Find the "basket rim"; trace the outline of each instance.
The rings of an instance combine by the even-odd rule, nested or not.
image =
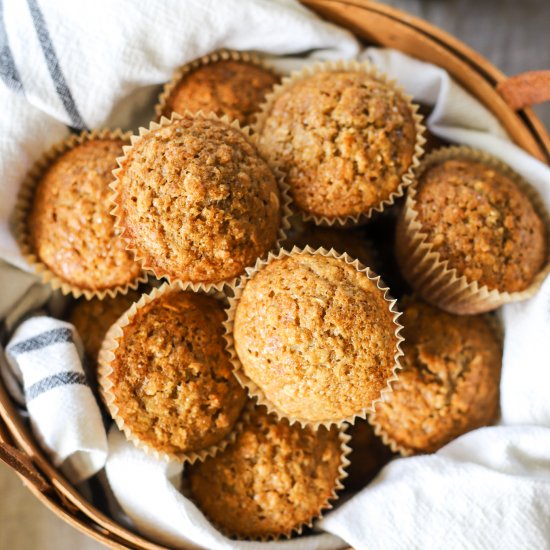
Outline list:
[[[32,435],[20,417],[0,378],[0,444],[11,444],[3,435],[7,434],[15,446],[28,455],[52,487],[54,494],[50,495],[42,492],[24,480],[24,484],[41,502],[62,519],[83,533],[110,548],[120,548],[152,550],[169,550],[164,546],[153,543],[116,523],[83,498],[60,472],[56,470],[33,439]],[[495,97],[500,97],[495,88],[497,83],[505,81],[507,77],[487,59],[457,38],[438,27],[421,18],[411,15],[403,10],[371,0],[300,0],[300,2],[322,18],[332,9],[347,6],[362,10],[366,16],[370,13],[377,14],[391,22],[409,27],[412,31],[419,33],[432,42],[434,47],[442,48],[453,57],[465,63],[494,90]],[[543,124],[531,108],[527,108],[515,114],[517,118],[516,123],[531,137],[533,146],[529,152],[541,160],[546,164],[550,164],[550,137]],[[354,31],[352,22],[336,21],[336,23],[357,35]]]

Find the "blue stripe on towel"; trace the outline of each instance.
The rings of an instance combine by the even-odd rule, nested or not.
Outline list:
[[[16,92],[21,93],[23,92],[23,87],[9,44],[5,26],[4,17],[3,0],[0,0],[0,77],[7,87]]]
[[[8,350],[11,354],[16,355],[44,348],[56,343],[73,343],[73,335],[71,329],[64,327],[50,330],[37,335],[31,338],[22,341],[12,346],[8,346]]]
[[[44,17],[36,0],[27,0],[30,11],[37,36],[39,41],[51,76],[56,90],[70,118],[73,127],[79,129],[86,129],[86,125],[83,121],[61,69]]]
[[[45,378],[33,384],[25,390],[25,394],[27,403],[44,393],[54,388],[61,386],[77,384],[88,386],[86,377],[83,373],[71,372],[62,372]]]

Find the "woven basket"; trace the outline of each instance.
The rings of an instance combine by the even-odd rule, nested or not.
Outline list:
[[[393,8],[366,0],[303,0],[304,4],[324,18],[352,31],[358,38],[368,44],[390,47],[445,68],[459,83],[494,113],[516,144],[541,161],[550,164],[550,136],[529,106],[550,99],[550,71],[531,72],[508,78],[477,53],[456,39],[424,21]],[[50,462],[38,445],[20,417],[0,380],[0,459],[13,468],[29,489],[42,503],[65,521],[89,536],[111,548],[152,549],[158,550],[166,547],[152,543],[122,527],[86,501],[56,468]]]

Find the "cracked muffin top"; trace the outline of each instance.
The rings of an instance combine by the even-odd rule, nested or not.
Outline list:
[[[279,191],[273,173],[246,135],[239,130],[221,121],[200,116],[194,117],[186,116],[142,136],[127,152],[117,176],[118,181],[115,199],[119,221],[130,249],[136,250],[136,257],[141,258],[145,267],[153,270],[156,275],[197,283],[217,283],[240,275],[246,266],[251,265],[275,245],[281,219]]]
[[[393,375],[398,339],[389,303],[373,281],[343,260],[305,253],[274,260],[253,275],[247,283],[236,306],[233,332],[235,347],[244,373],[261,391],[283,416],[313,424],[317,422],[338,422],[369,408]]]
[[[109,185],[113,180],[112,170],[117,166],[116,160],[122,153],[123,140],[102,138],[89,140],[77,145],[63,154],[52,163],[38,181],[28,219],[31,247],[38,258],[60,279],[80,289],[99,291],[127,285],[140,275],[141,269],[139,265],[125,249],[124,243],[117,237],[108,197],[112,194]]]
[[[427,168],[419,178],[416,202],[417,218],[434,249],[449,266],[457,270],[458,275],[501,292],[513,292],[525,290],[544,266],[547,256],[546,230],[542,220],[528,197],[508,175],[485,163],[464,158],[444,160]]]
[[[399,373],[399,379],[393,386],[393,393],[386,394],[383,403],[377,404],[373,422],[380,425],[383,432],[409,454],[434,452],[452,440],[466,432],[493,423],[499,414],[499,390],[502,352],[500,340],[485,316],[458,316],[447,313],[421,302],[411,302],[404,307],[403,321],[405,341],[403,345],[404,357],[400,360],[403,368]]]
[[[130,290],[127,294],[118,294],[113,298],[107,297],[101,300],[94,298],[90,300],[81,299],[76,302],[69,316],[69,322],[74,325],[80,337],[86,354],[91,363],[92,367],[95,368],[99,352],[104,338],[108,330],[119,318],[134,302],[138,301],[141,296],[139,292]]]
[[[223,338],[224,309],[219,301],[209,296],[179,291],[169,291],[138,309],[128,325],[122,328],[123,335],[118,339],[119,346],[113,351],[115,356],[110,365],[113,371],[107,378],[114,385],[108,391],[114,395],[119,417],[138,440],[158,451],[174,454],[194,452],[218,443],[230,433],[246,400],[246,394],[234,376]]]
[[[337,487],[342,461],[342,451],[339,430],[335,428],[328,430],[322,427],[316,431],[294,424],[291,428],[286,421],[278,422],[274,416],[266,415],[264,407],[257,407],[236,440],[216,456],[189,467],[189,478],[192,498],[211,521],[231,536],[242,538],[276,537],[286,535],[315,518],[328,503]]]
[[[201,110],[205,113],[212,112],[219,116],[226,115],[231,119],[238,119],[241,125],[248,125],[252,123],[253,119],[266,95],[278,81],[277,76],[267,69],[254,63],[244,61],[228,60],[223,60],[207,64],[184,74],[180,81],[175,85],[167,99],[162,114],[169,117],[173,111],[183,114],[187,111],[196,112]]]
[[[410,168],[415,152],[416,126],[409,102],[391,87],[366,73],[355,71],[320,72],[292,83],[281,91],[268,111],[259,131],[259,146],[268,159],[286,173],[292,196],[297,206],[307,213],[332,219],[366,213],[386,200],[399,189],[403,176]]]

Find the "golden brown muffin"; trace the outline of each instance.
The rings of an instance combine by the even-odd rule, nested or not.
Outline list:
[[[96,366],[98,354],[107,331],[130,306],[140,298],[140,294],[136,291],[131,291],[126,294],[118,294],[113,298],[106,298],[102,300],[96,299],[89,300],[81,299],[77,301],[72,310],[69,317],[69,322],[74,325],[83,343],[84,350],[93,367]]]
[[[408,454],[434,452],[452,440],[468,431],[493,423],[499,414],[499,389],[502,351],[499,337],[485,316],[455,316],[421,302],[410,302],[404,309],[403,321],[405,342],[403,346],[404,356],[401,361],[403,368],[399,373],[399,379],[393,387],[393,393],[387,394],[383,403],[378,404],[372,422],[379,425],[384,433]]]
[[[287,535],[312,521],[328,504],[339,484],[342,451],[339,430],[321,428],[315,432],[309,428],[303,429],[296,424],[290,427],[287,421],[277,422],[276,418],[265,413],[264,407],[257,407],[236,440],[221,453],[189,468],[189,476],[192,498],[209,519],[230,536],[255,539]]]
[[[346,469],[348,476],[344,482],[346,490],[351,491],[359,491],[364,488],[395,455],[391,450],[390,447],[385,445],[379,437],[375,435],[374,430],[366,420],[359,420],[347,430],[351,438],[349,445],[352,450],[348,458],[350,462]]]
[[[463,158],[458,158],[436,163],[421,174],[416,197],[417,219],[433,248],[450,267],[456,269],[458,275],[501,292],[516,292],[526,289],[543,267],[547,254],[546,232],[544,224],[528,197],[509,176],[482,162]]]
[[[356,414],[361,414],[378,398],[392,376],[398,347],[397,329],[389,303],[373,281],[343,260],[318,255],[294,254],[273,261],[254,274],[247,283],[236,306],[233,333],[235,348],[244,373],[260,390],[282,415],[308,423],[340,421]]]
[[[365,266],[373,267],[375,263],[375,250],[367,239],[355,230],[350,229],[346,230],[327,227],[318,226],[308,223],[299,231],[293,236],[285,241],[284,247],[289,250],[295,245],[302,249],[308,245],[314,249],[322,247],[328,250],[332,248],[341,254],[345,252],[354,259],[358,259]]]
[[[128,430],[141,442],[158,451],[174,454],[195,452],[218,443],[232,430],[246,399],[245,391],[238,384],[225,348],[223,333],[224,310],[222,304],[214,298],[189,292],[172,291],[165,293],[138,309],[128,325],[123,327],[123,334],[118,340],[119,345],[113,352],[115,356],[110,365],[113,371],[107,378],[114,385],[109,391],[114,395],[118,418],[123,420]]]
[[[117,238],[108,198],[111,193],[109,185],[113,180],[112,170],[116,167],[116,158],[120,156],[125,141],[117,139],[92,139],[76,146],[61,155],[45,172],[37,184],[28,221],[32,248],[40,260],[60,279],[80,289],[99,291],[127,285],[137,278],[142,270],[125,249],[123,242]]]
[[[205,113],[212,112],[219,116],[226,115],[231,119],[238,119],[241,125],[249,125],[252,121],[266,95],[278,81],[277,76],[267,69],[254,63],[244,61],[228,60],[222,60],[199,67],[184,75],[181,80],[175,85],[167,99],[162,114],[169,117],[173,111],[183,114],[187,111],[196,112],[201,110]]]
[[[144,266],[153,270],[158,275],[191,282],[214,283],[234,278],[275,245],[281,220],[280,198],[274,175],[248,138],[240,131],[221,121],[206,118],[186,116],[148,133],[139,139],[127,153],[117,177],[118,182],[116,196],[118,222],[129,245],[144,262]]]
[[[266,113],[266,118],[260,128],[260,148],[269,160],[286,173],[292,196],[297,206],[307,213],[331,219],[362,214],[379,205],[397,191],[404,176],[411,166],[415,152],[416,126],[410,103],[391,87],[366,73],[353,71],[320,72],[297,81],[283,89]]]

